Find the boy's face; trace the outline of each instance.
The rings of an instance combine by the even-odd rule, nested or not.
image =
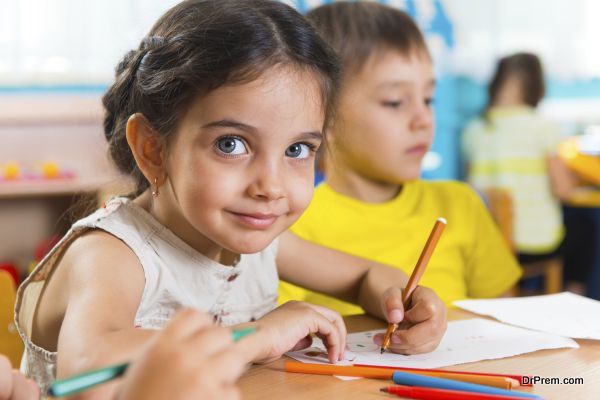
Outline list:
[[[435,83],[432,63],[426,55],[416,55],[407,57],[395,51],[385,51],[371,57],[359,72],[346,76],[343,83],[339,109],[330,139],[332,145],[333,165],[348,169],[365,179],[380,183],[397,184],[420,177],[422,159],[430,147],[433,139],[434,123],[431,104]]]

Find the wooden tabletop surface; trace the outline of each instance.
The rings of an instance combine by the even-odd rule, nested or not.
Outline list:
[[[533,387],[522,387],[517,390],[537,394],[546,399],[600,399],[600,341],[586,340],[576,340],[581,345],[579,349],[544,350],[502,359],[484,361],[443,368],[450,370],[455,370],[532,375],[544,378],[583,378],[583,384],[537,385]],[[286,400],[301,399],[371,399],[400,398],[379,392],[379,388],[387,386],[392,382],[372,379],[364,379],[344,381],[332,376],[325,376],[282,372],[283,362],[290,359],[285,357],[270,364],[252,366],[239,381],[243,399],[282,399]],[[345,319],[349,333],[383,328],[386,326],[382,322],[367,316],[352,316]],[[462,310],[449,310],[449,321],[476,317],[476,315]]]

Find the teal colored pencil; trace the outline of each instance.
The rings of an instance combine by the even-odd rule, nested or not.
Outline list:
[[[87,372],[68,378],[62,380],[58,380],[51,384],[48,390],[48,396],[57,397],[63,397],[72,395],[86,390],[97,385],[107,382],[123,375],[129,366],[129,363],[124,363]],[[235,342],[252,333],[256,330],[255,326],[232,331],[232,339]]]

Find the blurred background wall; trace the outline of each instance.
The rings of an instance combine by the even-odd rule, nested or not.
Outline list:
[[[426,33],[429,46],[434,56],[439,84],[436,95],[437,136],[432,152],[426,159],[425,178],[459,178],[461,174],[458,146],[459,134],[466,121],[481,110],[486,97],[485,86],[497,58],[518,51],[530,51],[539,54],[546,69],[549,88],[547,98],[541,108],[542,112],[562,123],[565,135],[580,131],[587,125],[600,122],[600,52],[596,51],[596,38],[600,37],[600,2],[593,0],[447,0],[379,0],[383,3],[405,10],[413,16]],[[136,45],[158,16],[178,1],[170,0],[106,0],[100,1],[54,0],[50,2],[39,0],[0,0],[0,95],[71,94],[98,96],[111,80],[114,66],[125,52]],[[302,11],[329,2],[322,0],[285,0]]]

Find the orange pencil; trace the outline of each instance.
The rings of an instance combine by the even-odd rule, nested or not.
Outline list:
[[[394,371],[402,371],[402,367],[397,369],[370,367],[342,366],[327,364],[315,364],[286,361],[284,365],[285,371],[290,372],[327,375],[351,376],[378,379],[391,379]],[[411,370],[410,373],[465,382],[478,384],[505,389],[512,389],[512,381],[501,377],[473,375],[475,374],[464,375],[455,373],[451,373],[426,371],[419,371]]]
[[[446,225],[446,220],[443,218],[438,218],[435,223],[428,239],[410,277],[406,287],[402,294],[402,300],[405,311],[406,311],[410,303],[410,296],[415,289],[422,275],[440,237]],[[398,323],[390,323],[385,334],[381,349],[381,353],[385,352],[389,346],[390,341],[393,334],[398,327]]]
[[[453,370],[429,369],[423,368],[399,367],[387,366],[375,366],[364,364],[351,364],[358,367],[370,367],[390,369],[395,370],[415,373],[424,372],[443,372],[449,374],[475,375],[482,376],[489,376],[502,378],[506,379],[511,382],[513,386],[534,386],[531,383],[523,384],[523,375],[505,374],[497,373],[464,371],[460,370]],[[528,375],[524,375],[527,377]]]

